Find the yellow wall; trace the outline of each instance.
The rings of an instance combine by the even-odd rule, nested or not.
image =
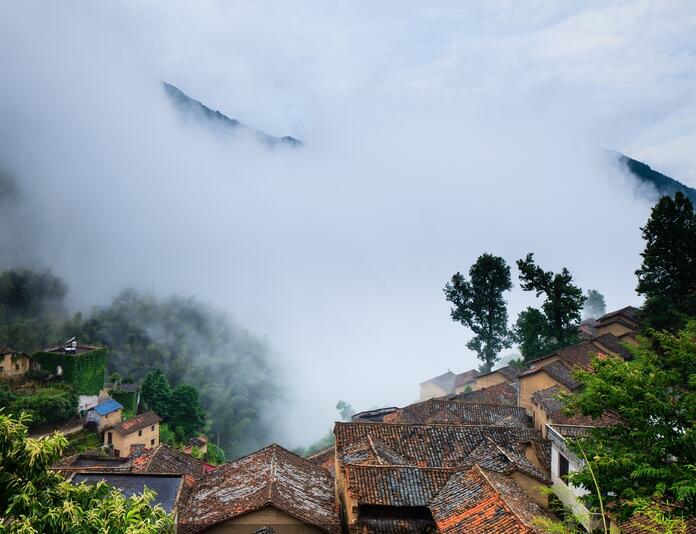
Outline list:
[[[100,432],[107,428],[115,425],[122,421],[122,410],[120,409],[113,412],[111,412],[103,416],[100,416],[98,428]]]
[[[538,480],[518,471],[515,471],[510,475],[530,499],[543,508],[548,509],[548,493],[543,490],[547,487]]]
[[[227,534],[251,534],[256,530],[268,525],[272,527],[277,534],[298,534],[302,533],[315,534],[323,533],[324,531],[317,527],[303,522],[270,505],[260,509],[223,522],[213,526],[205,530],[206,533]]]
[[[538,405],[532,403],[532,415],[534,424],[534,428],[540,431],[543,438],[547,438],[547,430],[546,426],[548,419],[546,413],[544,409]]]
[[[31,368],[31,360],[25,355],[17,354],[13,361],[13,354],[9,353],[0,356],[0,366],[2,367],[2,371],[0,371],[0,378],[13,378],[21,376]]]
[[[420,393],[420,401],[428,400],[429,399],[444,396],[450,394],[442,388],[433,383],[425,383],[421,384]]]
[[[622,324],[614,322],[606,325],[596,327],[597,335],[603,335],[609,333],[613,334],[618,337],[629,332],[633,332],[634,330]]]
[[[153,448],[159,446],[159,423],[154,423],[154,431],[150,425],[141,430],[142,435],[139,435],[139,431],[133,432],[123,437],[119,432],[107,429],[104,433],[104,446],[108,445],[108,437],[112,434],[112,443],[114,451],[119,451],[118,457],[128,457],[130,454],[130,449],[132,445],[144,445],[145,448]]]
[[[531,401],[531,398],[534,392],[548,388],[557,385],[561,385],[544,371],[540,371],[531,375],[518,378],[519,391],[518,400],[518,405],[525,408],[529,415],[533,415],[533,405]]]
[[[472,388],[474,390],[478,390],[502,383],[508,381],[506,377],[500,373],[494,372],[484,376],[476,378],[475,383]]]

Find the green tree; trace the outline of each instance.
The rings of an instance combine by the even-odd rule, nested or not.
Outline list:
[[[164,419],[168,418],[172,394],[170,384],[167,378],[160,369],[155,369],[147,374],[143,382],[141,389],[141,398],[148,409],[154,411]]]
[[[583,309],[583,319],[596,318],[594,319],[601,317],[606,314],[606,305],[604,295],[597,290],[591,289],[587,293],[586,300]]]
[[[589,468],[593,469],[605,501],[625,504],[624,515],[629,514],[636,505],[637,499],[657,499],[664,502],[677,503],[691,515],[696,514],[696,400],[696,321],[691,321],[683,331],[676,335],[652,332],[657,348],[644,340],[630,349],[635,357],[629,361],[614,357],[593,360],[593,372],[579,370],[576,375],[585,388],[567,399],[569,412],[598,418],[603,415],[612,416],[617,422],[611,426],[594,429],[590,435],[573,444],[578,451],[582,448],[590,466],[570,475],[570,480],[587,488],[594,488]],[[598,505],[598,496],[592,492],[585,497],[591,506]]]
[[[482,362],[481,369],[484,373],[490,371],[497,359],[500,351],[511,346],[508,325],[507,304],[502,293],[511,289],[512,285],[509,267],[502,258],[484,252],[471,267],[469,271],[469,281],[458,271],[444,289],[446,300],[453,304],[451,311],[451,319],[468,327],[475,335],[467,344],[468,348],[474,351]]]
[[[39,439],[28,438],[28,418],[25,414],[15,417],[0,414],[0,532],[31,534],[45,533],[50,534],[76,533],[151,534],[173,531],[173,520],[160,506],[151,506],[154,494],[149,491],[126,498],[117,490],[103,483],[95,485],[72,485],[59,474],[50,470],[50,466],[58,460],[68,441],[63,435],[57,433],[47,438]]]
[[[166,420],[173,429],[178,438],[183,442],[187,441],[203,430],[205,423],[205,413],[200,404],[199,395],[197,389],[190,385],[184,384],[180,384],[171,392],[171,400],[168,413]]]
[[[523,355],[522,362],[527,362],[551,352],[555,346],[554,340],[549,337],[548,319],[539,309],[529,307],[520,313],[516,322],[512,330],[512,338],[514,342],[518,344],[520,352]]]
[[[526,258],[517,261],[522,289],[526,291],[534,291],[537,297],[544,296],[545,300],[541,306],[541,310],[546,320],[544,325],[538,325],[538,316],[527,319],[526,326],[528,330],[532,325],[541,327],[537,334],[538,338],[550,340],[551,350],[565,347],[577,342],[579,338],[578,327],[581,317],[581,312],[586,298],[583,294],[581,289],[573,284],[572,276],[565,266],[560,273],[545,271],[534,263],[533,253],[528,253]],[[527,360],[533,356],[522,352],[523,356]]]
[[[688,317],[696,317],[696,215],[691,201],[678,191],[673,198],[668,196],[662,197],[652,210],[651,216],[642,230],[645,248],[641,255],[643,259],[642,265],[636,272],[638,279],[637,293],[645,295],[646,300],[642,310],[643,326],[675,332],[683,326]]]

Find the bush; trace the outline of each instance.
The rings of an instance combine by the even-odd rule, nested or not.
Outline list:
[[[77,396],[72,389],[66,388],[47,388],[39,390],[36,394],[18,396],[9,405],[9,411],[17,415],[22,412],[26,412],[32,416],[32,426],[58,422],[69,419],[76,415],[77,403]]]

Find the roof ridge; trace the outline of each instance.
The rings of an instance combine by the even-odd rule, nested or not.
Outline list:
[[[481,468],[477,463],[476,467],[484,478],[495,492],[497,496],[508,510],[512,514],[513,514],[522,525],[527,526],[527,524],[514,509],[510,505],[503,494],[499,490],[491,479],[487,475],[484,468]],[[511,483],[515,484],[517,486],[516,482],[512,479],[509,479]],[[532,503],[531,499],[529,499]]]
[[[368,433],[367,435],[367,439],[370,447],[377,460],[380,464],[384,463],[379,454],[377,451],[372,438],[370,434]]]
[[[275,476],[276,460],[277,448],[272,445],[271,447],[272,453],[271,457],[270,476],[269,492],[268,497],[269,502],[272,502],[273,498],[273,491],[276,481]]]

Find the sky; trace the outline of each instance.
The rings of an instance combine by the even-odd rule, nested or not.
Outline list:
[[[482,251],[503,256],[511,265],[532,250],[542,268],[555,271],[568,266],[579,286],[603,291],[610,309],[641,302],[634,292],[642,245],[639,228],[649,215],[653,194],[637,188],[601,147],[623,152],[691,186],[696,186],[696,14],[690,1],[475,2],[149,1],[107,3],[0,2],[0,162],[20,179],[21,196],[12,207],[20,222],[0,229],[0,266],[43,265],[68,281],[74,310],[105,303],[124,286],[158,293],[192,295],[223,310],[273,347],[276,371],[287,387],[286,413],[278,422],[278,432],[288,445],[305,444],[329,429],[339,398],[359,410],[416,400],[420,382],[449,370],[460,372],[479,365],[465,345],[472,334],[452,321],[441,290],[455,271],[465,272]],[[210,107],[274,135],[291,135],[304,141],[303,148],[269,150],[250,139],[226,137],[181,119],[164,96],[160,81],[166,80]],[[537,299],[521,291],[513,268],[515,286],[508,296],[510,319]]]

